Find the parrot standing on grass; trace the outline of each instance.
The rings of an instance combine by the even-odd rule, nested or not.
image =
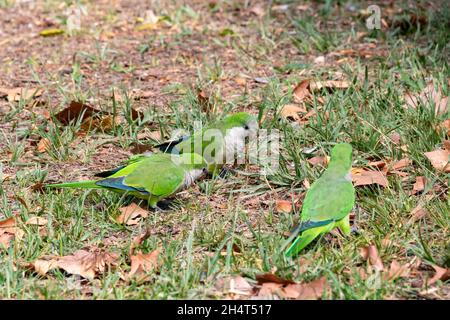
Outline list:
[[[213,123],[207,127],[191,136],[183,137],[177,140],[164,143],[157,146],[162,152],[180,154],[187,152],[191,152],[201,154],[205,159],[208,164],[208,171],[212,173],[221,168],[222,165],[244,153],[245,139],[255,134],[258,128],[258,125],[255,117],[245,112],[240,112],[226,117]]]
[[[333,148],[331,152],[331,159],[327,168],[320,178],[313,183],[307,193],[303,205],[301,215],[301,223],[294,231],[282,247],[284,249],[296,237],[295,241],[290,245],[286,252],[286,256],[291,256],[295,255],[321,234],[327,233],[338,226],[345,235],[350,235],[350,230],[349,215],[355,203],[355,190],[353,186],[350,173],[352,161],[352,146],[346,143],[340,143]]]
[[[181,155],[165,154],[154,154],[135,159],[127,165],[110,171],[103,172],[97,175],[104,178],[98,180],[82,181],[47,185],[46,188],[90,188],[105,189],[120,193],[127,193],[138,198],[145,199],[152,208],[156,208],[159,201],[174,194],[180,190],[188,187],[207,172],[207,165],[204,159],[199,155],[191,153],[186,153]]]

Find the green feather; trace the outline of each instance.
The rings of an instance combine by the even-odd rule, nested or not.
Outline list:
[[[295,255],[322,233],[330,232],[335,226],[340,227],[345,234],[349,234],[350,230],[348,216],[354,205],[355,199],[355,191],[350,178],[350,172],[352,160],[352,149],[350,144],[342,143],[335,146],[331,153],[331,159],[328,167],[321,177],[313,183],[307,193],[302,207],[301,218],[301,222],[308,222],[302,230],[298,229],[296,233],[301,233],[290,247],[286,250],[286,256]],[[289,242],[293,236],[286,241]],[[282,248],[286,246],[285,242]]]
[[[103,179],[92,181],[86,181],[63,183],[47,185],[46,188],[88,188],[105,189],[120,193],[127,193],[134,196],[148,200],[150,205],[154,207],[158,201],[173,194],[179,190],[184,186],[186,176],[195,172],[200,173],[208,166],[202,157],[196,154],[184,154],[179,156],[170,154],[153,154],[148,156],[137,158],[128,165],[122,168],[110,171],[114,173]]]

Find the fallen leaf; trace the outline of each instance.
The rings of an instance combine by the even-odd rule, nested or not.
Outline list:
[[[407,158],[403,158],[403,159],[394,162],[390,164],[391,171],[392,170],[398,170],[408,166],[411,165],[412,161],[411,160]]]
[[[74,254],[60,257],[56,256],[45,256],[37,260],[31,264],[38,273],[44,275],[53,268],[60,268],[71,274],[76,274],[88,279],[93,279],[96,275],[104,272],[107,267],[117,265],[116,260],[118,259],[118,255],[113,253],[109,253],[96,248],[92,248],[88,250],[77,250]]]
[[[257,297],[261,299],[273,299],[274,294],[275,295],[280,296],[284,296],[284,294],[282,291],[282,286],[281,284],[268,282],[269,283],[263,283],[260,289],[259,289]]]
[[[131,268],[129,273],[128,278],[145,273],[152,271],[158,266],[158,259],[160,251],[161,250],[157,249],[148,254],[138,253],[130,257],[131,261]]]
[[[0,222],[0,243],[4,248],[8,248],[13,240],[16,239],[20,240],[23,236],[25,232],[18,227],[17,222],[18,217],[14,216],[1,221]]]
[[[383,187],[387,187],[388,185],[388,181],[385,175],[385,173],[378,171],[372,171],[366,170],[359,168],[352,168],[351,177],[352,175],[352,180],[354,184],[354,186],[363,186],[368,185],[377,184]]]
[[[384,267],[381,259],[378,254],[377,248],[373,245],[368,245],[370,246],[366,247],[360,249],[360,253],[364,260],[368,260],[370,266],[372,266],[375,270],[382,271],[383,271]]]
[[[284,291],[287,292],[297,292],[298,294],[296,297],[297,300],[315,300],[321,298],[324,292],[328,285],[325,276],[307,283],[301,284],[288,285]]]
[[[32,263],[31,265],[35,270],[40,275],[44,276],[51,270],[58,267],[58,260],[55,258],[51,256],[44,256]]]
[[[47,138],[43,138],[38,142],[37,147],[37,152],[42,153],[43,153],[49,150],[51,145],[51,143],[49,139]]]
[[[99,129],[104,132],[112,130],[117,123],[117,118],[113,118],[113,116],[111,115],[107,115],[100,117],[98,116],[86,118],[82,123],[80,127],[80,131],[83,132],[88,132],[91,130]]]
[[[437,125],[436,129],[437,129],[438,132],[443,131],[445,131],[447,136],[450,136],[450,119],[446,119],[446,120],[441,123],[442,124]]]
[[[410,217],[409,223],[412,223],[425,217],[428,213],[422,206],[422,204],[419,204],[412,210],[410,214],[411,218]]]
[[[409,264],[407,264],[401,265],[398,261],[394,260],[393,260],[388,270],[384,275],[384,279],[392,281],[393,280],[400,277],[406,277],[408,276],[410,272],[410,268]]]
[[[426,106],[430,105],[434,105],[435,109],[435,114],[437,115],[446,113],[448,109],[448,97],[443,96],[440,88],[436,89],[433,83],[431,81],[417,96],[409,92],[406,93],[404,98],[405,100],[405,106],[411,108],[417,108],[418,104],[422,104]]]
[[[305,99],[310,97],[312,95],[311,94],[308,88],[309,88],[309,80],[303,80],[294,88],[293,93],[294,101],[297,103],[302,103],[306,100]]]
[[[450,152],[450,140],[443,140],[442,144],[443,144],[445,150],[449,152]]]
[[[292,210],[292,201],[282,200],[276,200],[276,211],[280,213],[290,213]]]
[[[14,234],[8,233],[3,233],[5,234],[0,234],[0,248],[2,248],[3,247],[7,249],[10,245],[12,241],[15,237]]]
[[[284,105],[281,111],[281,116],[286,119],[291,119],[294,121],[298,121],[302,118],[297,114],[300,113],[305,113],[307,112],[306,108],[303,107],[299,105],[293,104],[286,104],[288,105]]]
[[[412,190],[411,194],[414,194],[413,195],[424,190],[426,185],[427,180],[426,179],[424,176],[417,176],[415,182],[413,186],[413,190]]]
[[[307,160],[310,164],[314,166],[316,165],[320,165],[324,167],[328,166],[329,158],[328,156],[316,156]]]
[[[401,141],[401,137],[399,133],[393,132],[395,133],[392,133],[389,137],[392,141],[394,144],[399,145]]]
[[[24,223],[28,225],[46,226],[48,224],[48,220],[45,218],[44,217],[32,216]]]
[[[132,147],[130,150],[132,154],[141,154],[152,151],[153,149],[152,145],[148,144],[145,144],[134,142],[129,145]]]
[[[256,279],[258,282],[258,284],[268,283],[269,282],[283,285],[294,284],[295,284],[295,282],[291,280],[281,278],[276,275],[272,273],[267,273],[263,274],[258,274],[256,275]]]
[[[44,37],[48,37],[60,35],[64,33],[64,30],[55,28],[51,28],[53,29],[48,29],[42,30],[39,34]]]
[[[333,88],[340,89],[345,89],[349,87],[350,83],[347,81],[329,80],[325,80],[327,81],[311,81],[310,85],[309,86],[310,90],[313,91],[319,90],[324,88],[329,89],[335,89]]]
[[[21,99],[26,100],[28,100],[32,98],[36,98],[42,95],[43,91],[41,89],[33,88],[11,88],[13,89],[4,88],[0,87],[0,97],[2,96],[6,96],[9,102],[20,101]]]
[[[118,209],[121,213],[116,219],[117,222],[122,224],[124,223],[128,225],[137,225],[141,217],[145,219],[148,215],[148,211],[142,208],[136,204],[134,203],[133,203],[128,206],[123,207]]]
[[[443,171],[447,173],[450,172],[450,166],[449,162],[450,152],[447,150],[439,149],[430,152],[426,152],[424,155],[428,158],[434,168],[440,171]]]
[[[59,121],[64,125],[68,125],[71,121],[76,120],[80,118],[82,122],[96,114],[101,114],[102,112],[87,105],[76,101],[72,101],[67,108],[64,109],[55,115],[55,118]]]
[[[253,287],[250,285],[246,279],[240,276],[233,276],[219,279],[215,284],[216,289],[229,294],[245,295],[247,296],[252,295],[253,291]]]
[[[439,280],[444,281],[448,281],[446,280],[450,279],[450,269],[446,268],[443,268],[436,265],[432,265],[432,266],[435,270],[435,273],[433,277],[427,281],[427,286],[430,286]]]

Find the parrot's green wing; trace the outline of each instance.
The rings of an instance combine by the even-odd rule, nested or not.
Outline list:
[[[159,197],[167,196],[173,193],[179,189],[183,183],[185,173],[183,169],[171,161],[171,155],[165,154],[156,154],[149,157],[143,157],[138,161],[134,162],[127,166],[119,170],[109,177],[98,181],[96,185],[101,185],[106,187],[132,191],[133,189],[142,193]]]
[[[296,239],[287,250],[286,255],[294,255],[300,251],[321,234],[328,232],[338,225],[347,235],[349,232],[349,225],[348,216],[354,205],[355,199],[355,191],[352,183],[343,177],[338,179],[331,178],[326,175],[315,182],[308,191],[303,206],[301,216],[301,224],[288,240],[285,243],[284,247],[291,242],[296,235],[301,232],[301,236]]]
[[[355,191],[352,183],[344,178],[340,178],[336,179],[323,176],[312,185],[305,198],[302,211],[301,218],[302,222],[308,222],[306,221],[317,222],[330,220],[333,221],[337,221],[342,219],[350,212],[354,205],[355,199]]]

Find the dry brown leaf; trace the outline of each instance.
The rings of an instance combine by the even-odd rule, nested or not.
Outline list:
[[[299,284],[291,284],[287,286],[283,289],[284,294],[285,294],[284,298],[294,298],[298,300],[313,300],[320,299],[328,285],[325,276],[307,283]]]
[[[96,275],[104,272],[107,267],[116,265],[116,261],[118,258],[118,254],[110,253],[94,248],[89,251],[85,250],[77,250],[74,254],[60,257],[56,256],[46,256],[36,260],[32,265],[39,274],[44,275],[50,270],[56,268],[60,268],[71,274],[76,274],[88,279],[93,279]]]
[[[91,130],[94,130],[99,129],[102,131],[108,131],[113,130],[114,126],[118,124],[118,117],[115,117],[115,118],[111,115],[107,115],[103,116],[97,116],[86,118],[83,122],[80,127],[80,131],[83,132],[87,132]]]
[[[450,140],[443,140],[442,144],[443,144],[444,149],[449,152],[450,152]]]
[[[430,83],[417,95],[407,92],[405,95],[405,103],[406,107],[415,108],[421,103],[425,105],[430,105],[430,106],[434,104],[435,110],[436,115],[443,114],[447,112],[448,108],[448,97],[444,97],[440,88],[436,89],[433,83]]]
[[[138,253],[130,257],[131,261],[131,268],[129,273],[128,278],[145,273],[152,271],[157,268],[158,264],[158,259],[160,251],[161,250],[157,249],[148,254]]]
[[[47,138],[43,138],[38,142],[37,147],[37,152],[42,153],[43,153],[50,149],[51,143],[49,139]]]
[[[368,245],[370,246],[366,247],[360,249],[360,253],[364,260],[368,260],[369,263],[375,270],[382,271],[384,268],[381,258],[379,257],[377,249],[375,245]]]
[[[272,273],[267,273],[263,274],[258,274],[256,275],[256,279],[258,282],[258,284],[269,283],[274,283],[283,285],[294,284],[295,284],[295,282],[291,280],[278,277],[278,276]]]
[[[282,200],[276,200],[276,211],[280,213],[288,213],[292,211],[292,201]]]
[[[16,219],[14,216],[0,221],[0,234],[7,233],[14,233],[16,229]]]
[[[15,237],[14,234],[8,233],[3,233],[5,234],[0,234],[0,250],[2,247],[8,249],[12,241]]]
[[[413,190],[412,190],[411,194],[414,194],[413,195],[424,190],[426,185],[427,180],[426,179],[424,176],[418,176],[417,175],[416,180],[413,186]]]
[[[423,218],[424,217],[428,214],[427,210],[422,207],[422,204],[420,204],[412,210],[410,214],[411,218],[410,217],[409,223],[412,223]]]
[[[28,225],[46,226],[48,224],[48,220],[45,218],[44,217],[32,216],[24,223]]]
[[[450,269],[446,268],[443,268],[436,265],[432,265],[432,266],[435,270],[435,273],[433,277],[427,281],[427,286],[430,286],[439,280],[444,281],[448,281],[446,280],[450,279]]]
[[[252,295],[253,291],[253,287],[250,285],[246,279],[240,276],[234,276],[232,277],[222,278],[217,281],[215,285],[216,288],[224,293],[229,294],[245,295],[247,296]]]
[[[282,286],[281,284],[268,282],[267,283],[263,283],[260,289],[259,290],[257,297],[261,299],[272,299],[274,295],[283,296],[284,296],[283,292],[282,291]]]
[[[371,171],[360,168],[352,168],[352,172],[351,173],[354,186],[363,186],[368,185],[377,184],[383,187],[387,187],[388,185],[388,181],[385,175],[385,173],[378,171]]]
[[[368,167],[369,166],[375,167],[381,169],[385,167],[386,166],[386,162],[382,160],[378,160],[380,161],[372,161],[368,163]]]
[[[293,97],[295,102],[297,103],[301,103],[305,102],[306,99],[311,97],[311,94],[308,88],[309,88],[309,80],[304,80],[301,82],[294,88],[293,93]]]
[[[384,279],[387,280],[394,280],[397,278],[402,277],[406,277],[409,275],[410,271],[410,266],[409,264],[401,265],[398,261],[394,260],[393,260],[388,270],[384,275]]]
[[[324,88],[331,89],[335,88],[340,89],[345,89],[349,87],[350,83],[346,81],[326,80],[324,81],[312,81],[309,86],[310,90],[313,91],[319,90]]]
[[[23,236],[24,235],[24,231],[19,228],[17,224],[17,218],[18,217],[14,216],[1,221],[0,222],[0,244],[1,244],[0,248],[5,247],[3,248],[8,248],[11,244],[12,240],[16,239],[20,240]]]
[[[394,144],[399,145],[401,141],[401,137],[399,133],[395,132],[394,132],[388,137],[391,139]]]
[[[424,155],[428,158],[434,168],[440,171],[443,171],[447,173],[450,172],[450,166],[449,162],[450,152],[447,150],[439,149],[430,152],[426,152]]]
[[[443,131],[445,131],[447,136],[450,136],[450,119],[446,119],[446,120],[441,123],[442,124],[437,125],[436,129],[438,132]]]
[[[411,165],[412,161],[411,160],[407,158],[403,158],[403,159],[394,162],[390,164],[391,171],[392,170],[398,170],[408,166]]]
[[[3,96],[7,96],[8,101],[12,102],[16,101],[20,101],[22,99],[27,100],[32,98],[36,98],[42,95],[43,91],[39,89],[35,88],[14,88],[10,89],[6,88],[1,88],[0,86],[0,97]]]
[[[64,109],[55,115],[55,118],[59,121],[64,125],[68,125],[71,121],[76,120],[80,118],[82,122],[95,115],[105,113],[100,111],[80,102],[72,101],[67,108]]]
[[[324,167],[325,167],[328,165],[330,158],[327,156],[316,156],[307,160],[310,164],[314,166],[316,165],[320,165]]]
[[[148,211],[142,208],[136,204],[134,203],[133,203],[128,206],[123,207],[118,210],[122,213],[116,218],[117,222],[122,224],[124,223],[128,225],[137,225],[141,217],[145,219],[148,215]]]
[[[281,111],[281,116],[286,119],[291,119],[294,121],[298,121],[302,118],[299,115],[299,113],[306,113],[307,111],[305,107],[295,104],[288,104],[284,106],[283,107]]]

